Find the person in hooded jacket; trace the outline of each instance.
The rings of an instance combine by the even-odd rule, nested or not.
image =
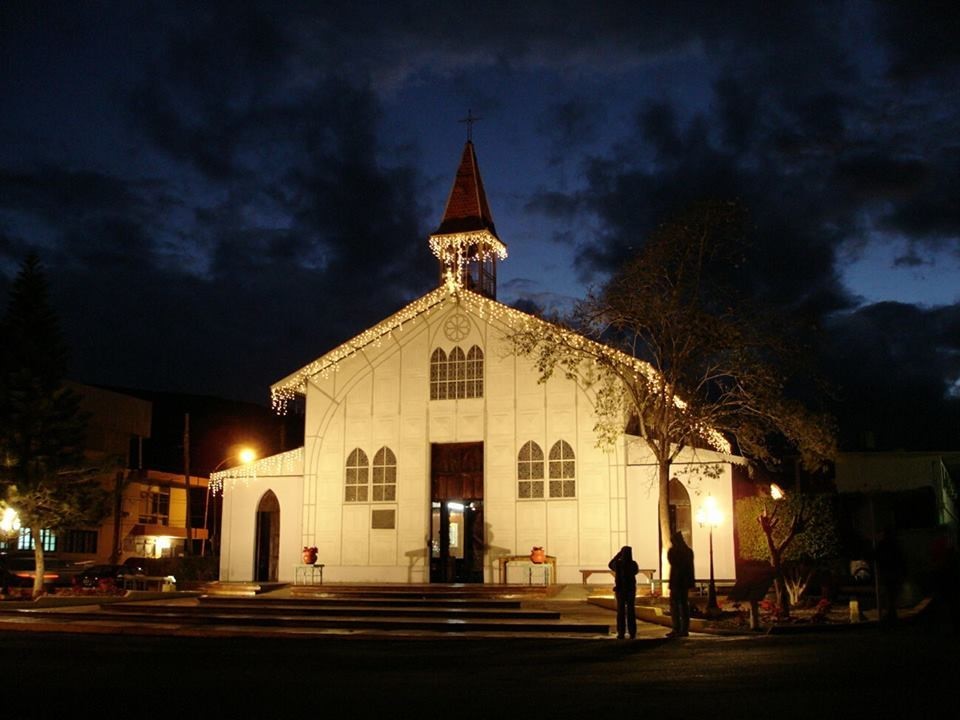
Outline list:
[[[685,542],[682,534],[678,531],[671,536],[671,547],[668,551],[670,604],[673,629],[667,637],[686,637],[689,633],[690,607],[689,602],[689,590],[695,586],[694,555],[692,550]]]
[[[608,567],[615,573],[615,584],[614,589],[617,606],[617,639],[623,639],[628,631],[631,640],[636,638],[636,576],[639,572],[639,566],[633,558],[631,546],[623,546],[619,552],[609,562]]]

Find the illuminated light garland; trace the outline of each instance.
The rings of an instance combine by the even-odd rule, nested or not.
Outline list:
[[[508,255],[506,247],[496,236],[487,229],[473,231],[430,235],[429,242],[432,252],[441,262],[444,269],[444,284],[451,293],[461,288],[464,275],[464,267],[471,262],[483,262],[496,259],[504,260]]]
[[[328,377],[330,372],[338,371],[340,362],[356,353],[397,329],[402,330],[405,323],[415,324],[416,317],[443,303],[451,293],[445,285],[414,301],[399,311],[309,364],[290,376],[271,386],[272,406],[275,411],[281,414],[285,414],[287,403],[299,394],[303,394],[308,380],[318,375],[324,378]],[[454,293],[460,284],[454,283]]]
[[[232,489],[241,480],[246,486],[252,481],[256,481],[258,475],[268,476],[303,475],[303,469],[304,447],[300,447],[290,451],[267,457],[210,474],[208,483],[213,495],[224,491],[227,479]]]
[[[462,303],[481,317],[504,323],[512,330],[533,330],[549,328],[559,332],[564,341],[573,347],[602,356],[619,365],[633,369],[636,381],[642,377],[654,391],[662,390],[662,379],[653,366],[621,351],[559,327],[552,323],[507,306],[463,287],[459,279],[448,269],[442,286],[411,303],[393,315],[328,353],[271,387],[273,409],[284,413],[288,401],[305,392],[307,381],[318,375],[325,378],[332,372],[338,371],[340,362],[396,330],[402,331],[405,323],[415,324],[418,317],[442,305],[451,297]],[[713,448],[730,455],[732,447],[719,431],[702,425],[697,431]],[[674,394],[673,403],[681,410],[687,407],[687,403]]]
[[[502,260],[508,256],[506,246],[494,235],[486,229],[476,231],[431,235],[429,239],[430,248],[435,256],[449,266],[456,264],[459,269],[468,261],[483,261],[494,258]],[[475,251],[471,257],[467,254],[471,249]]]

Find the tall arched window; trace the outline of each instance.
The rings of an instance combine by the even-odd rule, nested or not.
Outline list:
[[[483,362],[484,358],[482,350],[478,346],[474,345],[470,349],[467,355],[466,368],[466,398],[476,398],[483,397]]]
[[[532,440],[523,445],[518,455],[517,471],[518,475],[518,497],[523,499],[544,497],[544,455],[539,445]]]
[[[563,440],[559,440],[551,448],[549,456],[549,494],[551,498],[565,497],[575,497],[575,457],[571,446]]]
[[[385,446],[378,451],[374,458],[372,471],[372,501],[396,501],[397,466],[396,457],[390,449]]]
[[[484,387],[483,379],[484,369],[484,352],[476,345],[472,345],[467,354],[458,346],[453,347],[448,356],[442,348],[436,348],[431,355],[430,364],[430,400],[439,400],[483,397]]]
[[[349,455],[346,463],[345,476],[345,502],[367,502],[369,497],[369,464],[368,457],[360,448],[356,448]]]
[[[688,491],[677,478],[671,478],[668,487],[668,499],[669,517],[671,534],[678,531],[682,534],[685,542],[692,547],[692,516],[691,503]]]
[[[447,356],[442,348],[436,348],[433,352],[431,356],[430,376],[431,400],[438,400],[447,399],[448,367]]]

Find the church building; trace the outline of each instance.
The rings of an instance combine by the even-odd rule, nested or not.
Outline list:
[[[598,444],[597,418],[590,392],[559,374],[542,383],[532,360],[514,353],[510,332],[545,321],[497,302],[497,265],[508,253],[495,228],[472,142],[467,140],[440,226],[428,240],[441,269],[437,288],[271,386],[273,401],[279,412],[294,398],[305,399],[305,446],[210,476],[223,491],[220,581],[297,581],[304,548],[316,547],[325,582],[430,583],[534,582],[527,558],[539,547],[547,557],[534,581],[578,584],[587,580],[583,570],[603,569],[622,545],[630,545],[649,580],[662,578],[656,464],[643,438],[624,433],[612,446]],[[711,531],[716,578],[735,578],[732,470],[737,461],[718,435],[713,450],[685,450],[673,465],[670,495],[671,521],[695,551],[697,578],[708,578]],[[723,519],[713,528],[697,524],[697,512],[706,501],[716,505]],[[609,576],[592,575],[590,582],[610,582]]]

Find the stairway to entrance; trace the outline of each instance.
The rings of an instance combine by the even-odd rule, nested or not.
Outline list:
[[[205,594],[190,602],[133,602],[102,605],[101,613],[120,619],[144,623],[171,623],[225,628],[232,627],[294,630],[320,633],[366,631],[389,633],[446,634],[541,635],[608,636],[610,631],[609,623],[598,621],[596,613],[564,612],[548,605],[549,590],[542,587],[473,585],[432,585],[352,585],[290,586],[251,597]]]

